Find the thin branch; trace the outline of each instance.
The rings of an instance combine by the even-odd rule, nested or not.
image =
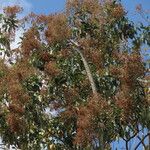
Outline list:
[[[128,139],[122,138],[124,141],[128,141],[128,142],[133,138],[140,132],[138,131],[136,132],[130,137]]]
[[[142,138],[139,136],[136,137],[141,141],[142,146],[143,144],[144,149],[146,149],[146,145],[145,144],[143,140],[142,142]]]
[[[125,146],[126,144],[126,150],[129,150],[128,146],[128,142],[130,141],[124,141],[126,142]]]
[[[80,48],[80,45],[79,44],[72,40],[70,40],[71,44],[73,44],[76,48],[75,49],[80,55],[84,65],[86,72],[90,82],[92,90],[94,96],[97,96],[97,91],[95,83],[90,69],[88,64],[85,58],[79,48]]]
[[[126,147],[126,150],[129,150],[128,143],[128,142],[136,136],[140,131],[139,130],[137,131],[131,136],[127,139],[123,138],[121,138],[125,141],[126,145],[125,143]],[[131,129],[131,128],[130,127],[130,129]]]
[[[147,138],[150,134],[150,132],[148,132],[141,140],[137,145],[134,150],[138,150],[137,149],[140,145],[143,141],[144,143],[145,138]]]

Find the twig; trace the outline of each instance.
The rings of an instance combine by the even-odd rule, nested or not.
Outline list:
[[[131,136],[127,139],[123,138],[121,138],[125,141],[126,145],[126,150],[129,150],[128,146],[128,142],[136,136],[139,132],[139,130],[137,131]]]
[[[146,138],[150,135],[150,132],[148,132],[141,140],[137,145],[134,150],[138,150],[137,149],[140,145],[145,139]]]
[[[143,142],[140,136],[137,136],[137,137],[141,142],[141,143],[144,147],[145,150],[146,148],[146,144],[145,146],[144,140]]]

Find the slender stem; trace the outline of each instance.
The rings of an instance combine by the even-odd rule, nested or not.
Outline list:
[[[97,91],[95,83],[90,69],[88,64],[80,49],[78,48],[81,47],[77,44],[79,43],[77,43],[72,40],[71,39],[71,43],[75,45],[73,46],[77,47],[75,49],[80,55],[84,65],[86,72],[90,82],[92,90],[94,96],[97,96]]]
[[[126,150],[129,150],[128,144],[130,140],[134,138],[139,132],[139,131],[140,130],[136,131],[133,135],[126,139],[124,137],[123,140],[124,140],[126,144],[125,143],[126,147]]]
[[[149,136],[150,136],[150,132],[148,132],[141,140],[137,145],[134,150],[138,150],[137,149],[140,145],[145,139],[146,138]]]
[[[129,150],[128,145],[128,141],[124,141],[126,142],[126,150]]]
[[[143,145],[144,149],[146,149],[146,144],[145,146],[144,140],[143,142],[140,136],[138,136],[136,137],[140,140],[142,145]]]
[[[88,64],[82,53],[79,49],[76,49],[76,50],[80,55],[82,59],[86,72],[90,82],[92,90],[94,95],[97,95],[97,91],[95,83],[91,72]]]

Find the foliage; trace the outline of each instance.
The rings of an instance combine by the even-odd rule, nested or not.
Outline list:
[[[4,8],[4,13],[0,15],[0,20],[2,25],[0,35],[0,46],[3,56],[0,63],[0,127],[0,133],[4,144],[13,145],[17,148],[22,150],[55,149],[76,150],[87,149],[110,149],[112,142],[121,137],[126,143],[126,149],[128,149],[128,142],[136,136],[140,138],[140,130],[139,125],[149,130],[149,98],[146,93],[149,86],[149,75],[144,67],[144,63],[141,54],[141,48],[143,44],[150,45],[149,40],[149,26],[141,25],[137,27],[133,22],[129,20],[125,11],[120,1],[108,1],[100,2],[97,0],[68,0],[66,6],[66,11],[60,14],[48,15],[37,15],[33,13],[21,20],[17,19],[17,13],[23,10],[18,6]],[[16,29],[20,29],[21,25],[25,25],[29,23],[21,38],[20,46],[16,49],[11,49],[11,43],[14,39]],[[139,143],[145,145],[142,138]],[[149,132],[145,137],[149,136]]]

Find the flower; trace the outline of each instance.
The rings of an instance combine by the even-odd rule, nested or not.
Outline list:
[[[12,16],[23,11],[23,8],[17,5],[13,6],[10,6],[6,7],[3,9],[5,14],[9,16]]]

